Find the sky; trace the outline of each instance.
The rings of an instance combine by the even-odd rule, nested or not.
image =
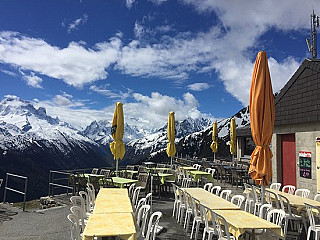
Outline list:
[[[15,95],[47,109],[47,114],[68,122],[81,129],[95,120],[112,120],[115,103],[119,101],[124,104],[125,121],[130,124],[141,123],[153,128],[165,126],[169,111],[175,111],[176,120],[203,117],[220,119],[231,116],[248,105],[250,86],[254,63],[257,53],[262,50],[267,52],[274,93],[278,92],[290,78],[305,59],[310,57],[305,41],[310,35],[310,16],[314,8],[316,14],[320,12],[320,0],[268,0],[226,0],[222,1],[206,0],[60,0],[52,1],[34,0],[0,0],[0,100],[7,95]]]

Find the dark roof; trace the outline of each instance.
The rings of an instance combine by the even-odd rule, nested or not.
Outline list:
[[[250,124],[249,124],[245,126],[237,129],[236,135],[239,137],[244,137],[251,136],[251,129]]]
[[[306,59],[297,70],[291,78],[282,89],[275,99],[275,126],[279,125],[288,124],[294,124],[312,122],[320,120],[320,60],[314,60]]]

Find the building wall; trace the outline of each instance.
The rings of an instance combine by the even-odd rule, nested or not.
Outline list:
[[[296,151],[296,166],[297,188],[306,188],[311,190],[311,194],[310,197],[312,197],[317,193],[316,170],[316,143],[315,141],[317,137],[320,137],[320,124],[316,122],[311,123],[303,124],[298,124],[275,126],[274,132],[272,140],[272,147],[273,157],[272,161],[273,173],[272,182],[281,182],[282,173],[281,164],[281,134],[286,134],[295,133]],[[310,151],[312,154],[311,162],[312,160],[311,169],[311,179],[308,179],[300,177],[299,166],[299,151]]]

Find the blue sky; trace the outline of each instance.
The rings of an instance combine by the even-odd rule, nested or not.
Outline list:
[[[178,121],[187,117],[208,117],[218,118],[229,117],[248,104],[250,84],[255,57],[258,51],[267,50],[274,91],[280,90],[305,58],[309,56],[305,42],[305,38],[309,37],[310,15],[313,9],[317,12],[320,1],[283,0],[259,1],[253,0],[239,1],[181,0],[177,1],[155,0],[108,0],[46,1],[0,0],[0,97],[7,95],[16,95],[23,99],[32,101],[37,106],[45,106],[49,115],[56,116],[77,126],[84,126],[94,120],[111,119],[116,101],[123,101],[127,123],[143,122],[152,127],[159,127],[165,124],[169,111],[175,111]]]

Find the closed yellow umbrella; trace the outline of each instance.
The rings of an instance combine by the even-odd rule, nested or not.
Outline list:
[[[167,127],[167,134],[169,143],[168,143],[166,151],[169,158],[170,156],[171,158],[171,166],[172,164],[172,160],[176,153],[175,140],[175,113],[171,111],[172,112],[169,112],[168,122]]]
[[[215,122],[213,123],[212,136],[212,142],[210,146],[210,149],[211,147],[213,154],[214,152],[214,160],[215,158],[215,154],[218,150],[218,135],[217,126],[217,122]]]
[[[261,51],[258,54],[256,59],[251,83],[249,108],[250,112],[250,122],[253,141],[255,142],[256,146],[251,156],[249,172],[251,176],[258,184],[266,186],[270,182],[272,175],[272,167],[271,163],[272,153],[270,147],[269,148],[272,139],[274,124],[274,99],[266,52]]]
[[[231,120],[230,125],[230,152],[233,157],[236,153],[236,126],[234,116]]]
[[[118,176],[118,160],[123,158],[125,153],[125,149],[123,141],[124,129],[124,120],[123,109],[123,105],[121,102],[117,102],[113,118],[111,131],[114,141],[110,143],[110,149],[116,161],[116,173]]]

